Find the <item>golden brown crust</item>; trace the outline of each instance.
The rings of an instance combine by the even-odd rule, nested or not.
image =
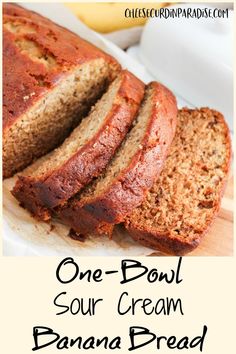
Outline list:
[[[193,250],[197,247],[208,230],[211,226],[220,208],[220,205],[226,184],[228,173],[230,168],[231,156],[230,132],[222,114],[216,111],[205,108],[194,110],[185,108],[180,111],[191,115],[191,113],[196,112],[202,114],[208,114],[217,117],[217,121],[223,126],[225,137],[226,154],[225,163],[222,167],[224,177],[221,182],[221,186],[219,192],[211,210],[211,218],[208,217],[205,224],[200,228],[196,226],[194,233],[191,237],[187,234],[183,237],[173,234],[167,227],[166,231],[162,231],[157,228],[148,226],[149,225],[140,223],[137,213],[135,213],[135,217],[132,215],[126,219],[125,226],[132,238],[146,247],[149,247],[171,255],[183,255]],[[165,173],[164,169],[162,173]]]
[[[155,91],[153,96],[151,113],[147,129],[144,133],[141,144],[143,148],[137,150],[127,168],[122,171],[107,189],[96,197],[92,197],[87,200],[73,198],[66,206],[57,211],[60,217],[73,228],[77,231],[84,234],[92,232],[103,233],[111,233],[112,229],[112,225],[123,221],[125,216],[135,207],[141,203],[146,194],[161,171],[165,158],[174,135],[176,123],[177,109],[175,98],[169,90],[159,83],[154,82],[148,85]]]
[[[98,176],[106,166],[125,136],[132,122],[135,117],[144,94],[144,84],[132,74],[124,69],[120,76],[120,86],[116,95],[111,109],[107,115],[102,126],[96,134],[86,144],[73,154],[63,165],[36,178],[28,176],[20,176],[12,192],[15,197],[28,209],[37,217],[45,220],[50,218],[50,209],[62,204],[90,182],[92,178]]]
[[[5,3],[3,6],[3,105],[3,131],[7,133],[7,128],[10,128],[18,118],[30,108],[45,94],[51,90],[61,78],[69,74],[72,69],[96,58],[103,58],[116,68],[120,67],[114,59],[97,48],[68,30],[37,14],[27,10],[15,4]],[[40,60],[33,60],[21,51],[19,45],[22,40],[27,41],[28,44],[32,44],[40,54]],[[49,59],[49,67],[43,64],[44,58],[51,59],[51,65]],[[23,26],[18,27],[19,23]]]

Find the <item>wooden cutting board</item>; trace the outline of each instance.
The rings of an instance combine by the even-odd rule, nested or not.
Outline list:
[[[228,181],[222,202],[220,211],[209,231],[204,237],[200,245],[193,252],[189,253],[189,256],[233,256],[233,217],[234,213],[233,186],[233,177],[232,173],[229,177]],[[153,256],[158,255],[154,253]]]

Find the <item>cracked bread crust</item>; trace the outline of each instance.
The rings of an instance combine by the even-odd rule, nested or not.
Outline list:
[[[230,166],[231,154],[231,147],[229,130],[223,116],[219,112],[205,108],[193,110],[185,108],[178,112],[178,122],[176,134],[163,170],[159,178],[147,195],[144,202],[125,219],[125,227],[133,239],[145,246],[173,255],[183,255],[195,249],[199,244],[213,222],[219,210]]]
[[[60,144],[88,111],[117,75],[121,69],[116,60],[70,31],[31,11],[25,9],[15,4],[3,3],[3,177],[8,178],[28,165],[37,158],[45,154]]]
[[[71,152],[69,158],[60,165],[54,168],[49,166],[43,174],[35,177],[33,176],[18,176],[18,180],[12,192],[14,196],[18,199],[23,206],[30,210],[33,215],[42,220],[48,220],[51,216],[51,209],[61,205],[91,181],[95,177],[101,173],[123,140],[135,117],[144,94],[144,84],[132,74],[128,71],[124,70],[111,85],[107,92],[95,106],[91,111],[91,115],[98,114],[96,108],[101,106],[109,93],[114,87],[118,87],[109,110],[105,115],[101,125],[88,141],[87,141],[75,151]],[[81,126],[78,126],[73,133],[73,139],[75,141]],[[67,141],[70,137],[60,147],[61,151],[66,150]],[[86,117],[82,124],[86,123]]]
[[[57,84],[59,80],[70,72],[73,67],[80,65],[98,58],[103,58],[116,67],[120,67],[114,59],[99,49],[81,38],[77,35],[45,18],[31,11],[25,9],[15,4],[5,3],[3,6],[3,29],[4,33],[3,48],[3,89],[4,93],[3,98],[3,129],[11,126],[17,118],[29,108],[44,94]],[[31,54],[27,55],[21,50],[31,50]],[[26,46],[23,48],[22,42]]]
[[[146,104],[150,104],[150,111],[148,117],[147,124],[141,136],[140,145],[135,151],[127,165],[117,175],[108,186],[104,185],[102,191],[96,195],[92,188],[78,197],[72,198],[67,205],[57,210],[57,213],[63,221],[69,225],[77,232],[84,234],[94,233],[103,234],[101,233],[111,234],[114,225],[123,221],[126,215],[130,212],[142,202],[147,192],[160,173],[175,131],[177,111],[176,99],[170,91],[162,85],[154,81],[147,86],[144,101],[141,106],[145,107],[145,100],[151,99]],[[129,136],[123,144],[129,145]],[[122,146],[120,150],[125,155],[126,151],[122,151]],[[134,128],[128,133],[131,135]]]

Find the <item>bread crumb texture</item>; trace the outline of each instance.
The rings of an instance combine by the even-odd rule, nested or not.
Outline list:
[[[27,10],[15,4],[3,4],[3,173],[4,177],[9,177],[26,166],[38,157],[53,149],[63,141],[71,129],[76,126],[83,116],[88,113],[91,106],[102,94],[108,85],[116,76],[120,68],[119,64],[111,57],[73,33],[55,24],[49,20],[33,12]]]
[[[178,112],[177,131],[162,173],[148,194],[142,205],[135,209],[130,216],[126,218],[126,226],[138,240],[152,247],[159,246],[158,241],[163,236],[171,242],[177,240],[176,247],[180,246],[180,254],[185,243],[194,247],[199,243],[201,236],[211,223],[215,214],[219,209],[222,190],[225,183],[225,178],[229,168],[230,154],[230,141],[228,129],[222,115],[216,111],[205,108],[198,110],[183,109]],[[167,247],[167,251],[175,254],[175,250]]]
[[[12,192],[15,197],[29,210],[36,216],[45,218],[49,218],[51,214],[50,209],[63,204],[76,193],[102,172],[122,142],[132,123],[135,117],[144,93],[144,85],[141,81],[128,71],[124,70],[118,76],[110,85],[108,89],[102,97],[91,109],[90,114],[86,117],[81,122],[57,149],[38,160],[28,168],[20,175]]]
[[[146,88],[144,98],[132,128],[126,136],[121,146],[103,173],[80,193],[73,198],[57,212],[60,217],[75,230],[84,234],[95,233],[104,233],[111,234],[114,225],[124,221],[125,216],[129,214],[134,208],[141,204],[145,197],[147,192],[151,187],[161,171],[174,135],[176,125],[177,107],[175,98],[171,92],[162,85],[156,82],[152,82]]]

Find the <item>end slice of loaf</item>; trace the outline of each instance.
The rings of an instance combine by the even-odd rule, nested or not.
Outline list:
[[[121,73],[110,86],[108,90],[92,109],[88,117],[84,118],[82,122],[71,134],[60,147],[42,159],[41,163],[37,162],[30,169],[34,171],[32,174],[19,176],[12,193],[20,202],[24,206],[28,209],[36,216],[44,220],[49,219],[51,214],[50,209],[62,204],[79,191],[95,177],[101,173],[123,140],[135,117],[144,94],[144,85],[141,81],[128,71],[124,70]]]
[[[177,111],[176,100],[170,91],[159,83],[153,82],[148,85],[146,89],[144,99],[133,127],[115,156],[102,176],[85,189],[82,194],[74,198],[66,205],[57,212],[62,219],[76,231],[85,234],[92,232],[101,233],[111,233],[113,225],[124,220],[125,216],[141,203],[146,194],[161,171],[165,159],[175,131]]]
[[[183,109],[179,111],[176,135],[163,170],[159,178],[147,195],[144,202],[126,218],[125,225],[131,236],[140,243],[148,247],[170,254],[181,255],[191,251],[197,246],[208,229],[220,207],[220,203],[230,163],[231,149],[229,131],[222,115],[214,110],[204,108],[197,110]]]
[[[71,131],[89,111],[91,107],[105,91],[108,85],[116,77],[120,70],[120,66],[115,59],[68,30],[33,12],[14,4],[4,3],[3,8],[3,177],[7,178],[20,171],[36,159],[61,144]]]

